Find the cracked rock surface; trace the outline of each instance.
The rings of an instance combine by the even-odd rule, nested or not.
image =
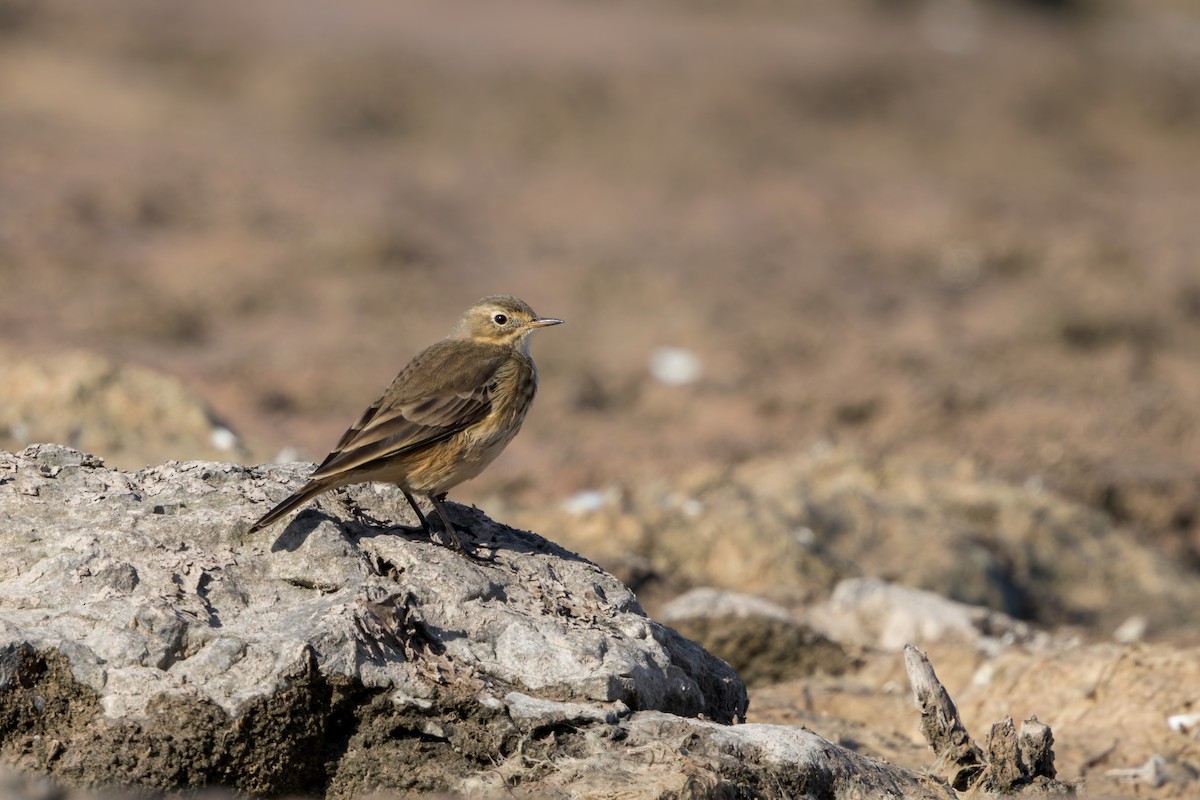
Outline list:
[[[251,794],[353,797],[375,791],[503,790],[518,784],[534,792],[556,786],[603,793],[606,780],[624,786],[627,756],[661,738],[673,759],[649,758],[646,765],[675,780],[679,759],[694,761],[696,787],[779,785],[782,771],[796,787],[796,758],[816,764],[813,780],[844,783],[869,763],[807,732],[775,726],[733,726],[747,710],[745,686],[728,665],[645,615],[630,590],[592,563],[534,534],[500,526],[476,510],[452,504],[452,515],[474,543],[473,559],[391,526],[413,522],[397,489],[368,484],[328,495],[287,521],[248,537],[248,524],[304,478],[306,465],[250,467],[208,462],[174,463],[130,473],[107,469],[94,457],[61,446],[35,445],[18,454],[0,453],[0,753],[23,768],[79,785],[132,785],[161,788],[224,786]],[[872,764],[870,769],[915,792],[941,792],[903,771]]]

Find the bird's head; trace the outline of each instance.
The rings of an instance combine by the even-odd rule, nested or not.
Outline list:
[[[564,320],[539,317],[524,301],[509,295],[493,295],[479,300],[468,309],[460,319],[451,336],[496,344],[527,347],[528,336],[538,328],[561,324]]]

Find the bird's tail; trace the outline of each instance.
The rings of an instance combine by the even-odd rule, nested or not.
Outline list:
[[[253,533],[268,526],[305,503],[317,495],[334,487],[330,484],[318,481],[314,481],[307,484],[276,506],[259,520],[249,529],[248,533]]]

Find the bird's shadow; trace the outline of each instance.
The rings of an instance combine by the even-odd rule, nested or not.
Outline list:
[[[357,513],[349,519],[332,514],[318,507],[306,508],[295,516],[286,526],[270,547],[271,552],[294,552],[300,548],[308,537],[324,522],[330,522],[338,528],[355,544],[361,539],[388,534],[398,534],[411,535],[414,539],[428,538],[428,534],[418,526],[411,526],[374,519],[364,514]]]
[[[336,517],[321,511],[310,509],[302,512],[291,521],[287,525],[270,547],[270,552],[296,552],[311,533],[325,520],[331,521],[336,524],[341,522]]]
[[[516,529],[491,519],[478,509],[447,501],[446,505],[456,518],[455,527],[466,537],[465,546],[499,553],[544,556],[590,564],[593,562],[533,532]],[[411,526],[379,520],[346,519],[318,509],[306,509],[292,520],[271,545],[271,552],[296,552],[321,523],[327,521],[336,525],[350,542],[357,546],[362,540],[383,536],[399,536],[414,542],[436,542],[436,538],[444,535],[439,532],[429,533],[416,526]],[[495,559],[471,555],[470,559],[486,563]]]
[[[304,510],[289,523],[271,545],[270,552],[296,552],[312,533],[324,522],[333,523],[352,542],[356,544],[363,539],[384,535],[403,535],[414,540],[423,538],[428,539],[429,535],[418,526],[409,526],[373,520],[346,519],[316,508]]]

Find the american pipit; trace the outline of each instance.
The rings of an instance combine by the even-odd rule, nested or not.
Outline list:
[[[378,401],[370,406],[311,475],[306,484],[256,522],[249,532],[260,530],[324,491],[350,484],[371,481],[391,482],[400,487],[427,533],[431,529],[412,494],[427,496],[441,519],[448,539],[458,550],[462,548],[441,502],[451,488],[476,476],[494,460],[519,430],[537,389],[537,372],[529,351],[529,336],[538,328],[560,324],[563,320],[538,317],[526,303],[507,294],[482,298],[467,310],[447,337],[416,355],[399,373]]]

